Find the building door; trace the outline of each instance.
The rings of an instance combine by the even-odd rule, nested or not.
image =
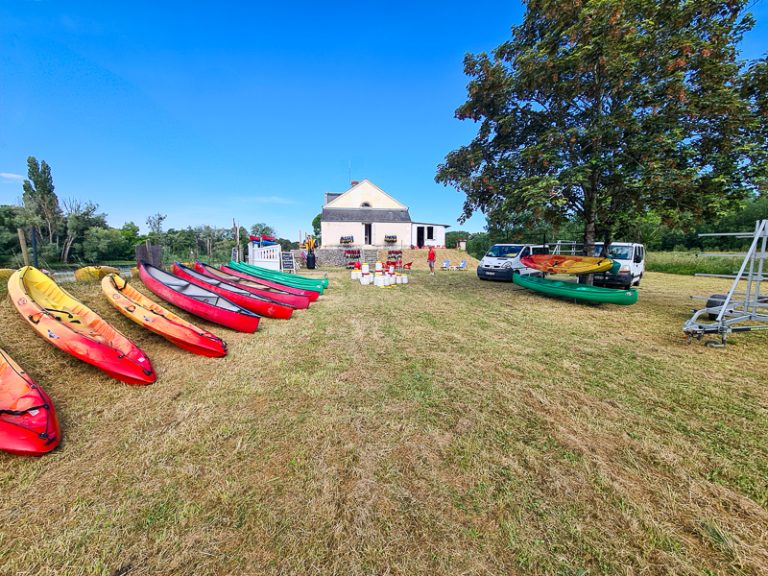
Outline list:
[[[417,229],[417,247],[420,248],[424,246],[424,227],[422,226],[418,226]]]
[[[364,241],[365,245],[371,245],[372,243],[372,224],[368,223],[369,224],[364,224]]]

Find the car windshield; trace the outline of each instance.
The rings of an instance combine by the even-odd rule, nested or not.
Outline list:
[[[631,255],[632,250],[631,246],[623,246],[611,245],[608,252],[608,257],[612,259],[621,260],[630,260],[632,256]],[[600,256],[603,247],[602,244],[596,245],[595,246],[595,256]]]
[[[519,254],[523,247],[522,245],[493,245],[489,250],[486,256],[499,258],[514,258]]]

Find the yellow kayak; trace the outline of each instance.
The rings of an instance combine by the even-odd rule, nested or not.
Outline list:
[[[39,270],[29,265],[15,272],[8,282],[8,295],[21,315],[34,331],[51,344],[72,355],[103,370],[112,377],[130,384],[151,384],[157,379],[149,359],[143,351],[130,340],[110,325],[95,312],[77,300]]]
[[[578,274],[588,274],[607,271],[611,269],[614,263],[612,259],[608,258],[593,257],[570,255],[544,254],[532,255],[521,258],[521,262],[527,267],[549,273],[555,274],[559,273],[580,275]]]
[[[79,281],[94,281],[99,280],[110,274],[119,274],[119,270],[113,267],[107,266],[85,266],[74,271],[75,278]]]

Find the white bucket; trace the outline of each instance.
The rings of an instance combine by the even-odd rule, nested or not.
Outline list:
[[[375,271],[378,272],[382,272],[383,270],[383,266],[381,262],[376,262],[375,265]]]
[[[371,276],[369,275],[363,275],[360,277],[360,281],[362,285],[369,285],[371,281]]]
[[[388,270],[390,274],[394,274],[395,270],[395,266],[394,265],[390,265]]]
[[[351,273],[351,278],[352,280],[356,280],[360,278],[360,274],[358,271],[354,270]]]
[[[366,275],[370,273],[370,266],[367,262],[362,264],[362,274]]]
[[[408,275],[403,275],[402,278],[402,284],[408,284],[409,280],[409,279]]]
[[[399,275],[398,274],[395,278],[396,284],[401,285],[403,282],[403,277]]]

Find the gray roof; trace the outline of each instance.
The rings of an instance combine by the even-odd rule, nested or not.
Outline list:
[[[379,209],[375,208],[323,208],[321,221],[330,222],[351,222],[374,223],[403,222],[410,223],[411,219],[408,210]]]

